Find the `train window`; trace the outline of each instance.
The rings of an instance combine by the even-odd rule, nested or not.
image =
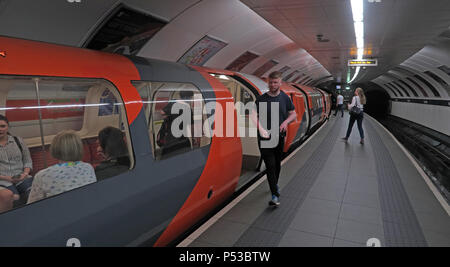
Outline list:
[[[22,155],[19,159],[9,158],[7,162],[0,162],[0,176],[12,176],[29,171],[31,192],[18,190],[19,200],[14,203],[15,207],[56,195],[100,180],[118,175],[129,170],[133,164],[132,151],[126,116],[122,99],[114,86],[108,81],[93,79],[59,78],[37,77],[19,77],[0,76],[0,113],[8,118],[10,135],[19,137],[20,148]],[[12,164],[19,165],[24,165],[13,172],[4,167]],[[24,170],[28,163],[28,157],[31,162],[31,170]],[[66,174],[61,179],[54,176],[59,172]],[[63,142],[64,138],[72,138],[71,142]],[[2,149],[7,149],[6,146],[0,146],[0,154]],[[63,134],[67,129],[72,132]]]
[[[253,103],[256,101],[256,97],[254,93],[245,85],[231,76],[225,75],[221,75],[211,74],[215,77],[229,90],[233,97],[235,103],[239,102],[245,105],[249,103]],[[241,116],[248,116],[250,111],[246,108],[244,112],[238,110],[238,114]]]
[[[211,75],[219,80],[230,92],[234,100],[234,103],[242,103],[244,106],[249,103],[254,103],[256,100],[255,94],[249,88],[239,81],[232,76],[227,75],[211,74]],[[248,117],[250,113],[250,110],[240,105],[236,105],[236,110],[239,117],[244,119],[239,122],[243,123],[242,127],[249,127],[249,121]]]
[[[246,74],[244,73],[240,73],[240,76],[242,76],[249,81],[254,85],[260,90],[261,94],[263,94],[269,91],[268,84],[266,81],[255,76]],[[241,79],[240,78],[239,76],[235,76],[234,75],[235,79],[239,80],[239,78],[242,83],[245,83],[245,80]],[[253,88],[252,92],[253,91],[255,95],[259,95],[259,93],[257,89]]]
[[[243,89],[245,90],[241,90],[240,94],[241,92],[240,99],[241,101],[244,105],[251,102],[255,102],[256,100],[255,101],[255,96],[251,94],[250,94],[249,90]]]
[[[186,83],[142,82],[137,81],[132,83],[137,89],[143,101],[145,111],[149,130],[149,135],[153,150],[154,158],[158,160],[162,160],[168,158],[202,147],[209,145],[211,140],[208,134],[204,132],[203,127],[207,119],[206,114],[203,114],[204,100],[202,94],[194,85]],[[186,116],[182,116],[187,112]]]

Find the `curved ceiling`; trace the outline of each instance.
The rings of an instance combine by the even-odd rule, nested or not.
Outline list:
[[[423,98],[440,100],[443,99],[450,99],[450,38],[446,37],[445,33],[450,33],[450,27],[448,31],[433,39],[431,43],[409,58],[397,66],[373,80],[377,84],[384,88],[392,98]],[[411,94],[409,96],[404,92],[405,90]]]
[[[361,71],[355,82],[368,82],[387,72],[394,67],[402,63],[427,45],[437,36],[447,29],[450,24],[450,0],[383,0],[381,1],[364,1],[365,41],[365,57],[378,59],[378,67],[370,67]],[[356,58],[356,40],[353,25],[351,6],[349,0],[242,0],[248,6],[293,40],[319,61],[339,81],[347,82],[347,60]],[[316,35],[322,35],[322,40],[327,38],[328,42],[319,41]]]
[[[112,12],[120,5],[149,15],[167,23],[164,27],[151,38],[142,48],[137,55],[147,57],[171,61],[177,61],[192,47],[206,36],[225,43],[225,47],[219,51],[204,64],[204,66],[224,69],[231,63],[247,51],[259,56],[242,69],[243,72],[252,74],[268,61],[273,61],[277,64],[264,72],[263,75],[273,70],[288,69],[286,75],[295,71],[296,76],[307,76],[317,80],[330,76],[329,72],[305,50],[238,0],[168,0],[164,1],[154,0],[145,1],[135,0],[125,0],[121,1],[107,0],[85,1],[78,2],[41,0],[34,1],[24,0],[0,0],[0,35],[15,37],[81,47],[86,43],[111,16]]]
[[[66,45],[83,47],[109,18],[120,5],[161,20],[166,25],[148,41],[137,54],[141,56],[171,61],[177,61],[206,36],[224,43],[224,47],[205,62],[204,66],[223,69],[248,52],[254,57],[241,67],[241,72],[253,74],[267,64],[268,68],[263,70],[262,77],[274,70],[285,70],[284,76],[290,80],[311,84],[317,84],[332,80],[345,82],[353,71],[347,67],[347,60],[353,58],[355,53],[355,38],[350,0],[162,0],[102,0],[77,2],[42,0],[0,0],[0,35],[36,40]],[[430,71],[450,85],[449,75],[438,67],[449,66],[449,50],[450,0],[400,0],[382,0],[381,2],[367,1],[364,6],[365,22],[366,56],[379,59],[379,66],[362,70],[355,82],[373,81],[381,86],[393,97],[406,97],[407,93],[412,97],[433,97],[437,94],[430,90],[427,83],[434,86],[440,97],[449,98],[448,88],[425,72]]]

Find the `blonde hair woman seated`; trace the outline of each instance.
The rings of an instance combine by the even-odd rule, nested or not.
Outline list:
[[[81,187],[88,184],[96,182],[96,178],[94,168],[89,164],[81,161],[83,157],[83,145],[79,136],[72,131],[63,131],[56,136],[53,140],[50,149],[51,154],[54,158],[59,160],[59,163],[40,171],[35,175],[34,180],[28,201],[30,203],[52,196]]]

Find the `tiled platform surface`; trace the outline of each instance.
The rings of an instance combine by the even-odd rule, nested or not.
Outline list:
[[[198,237],[186,242],[191,246],[209,247],[214,246],[260,247],[345,246],[366,246],[367,239],[374,238],[380,240],[382,246],[450,246],[450,218],[412,163],[390,135],[367,115],[364,120],[364,127],[366,134],[365,145],[359,145],[359,134],[355,123],[351,137],[347,143],[339,139],[345,135],[348,123],[348,113],[343,117],[334,117],[297,153],[283,165],[280,181],[281,195],[281,205],[277,208],[268,207],[270,192],[266,180]]]

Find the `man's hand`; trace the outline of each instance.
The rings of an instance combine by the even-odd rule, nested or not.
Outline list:
[[[283,133],[281,132],[286,132],[287,130],[288,124],[286,121],[284,122],[280,125],[280,132]]]
[[[266,130],[261,127],[259,130],[259,132],[261,136],[262,137],[266,139],[270,138],[270,135],[267,130]]]
[[[280,132],[286,132],[289,124],[297,119],[297,116],[295,110],[293,110],[289,112],[289,116],[280,126]]]

